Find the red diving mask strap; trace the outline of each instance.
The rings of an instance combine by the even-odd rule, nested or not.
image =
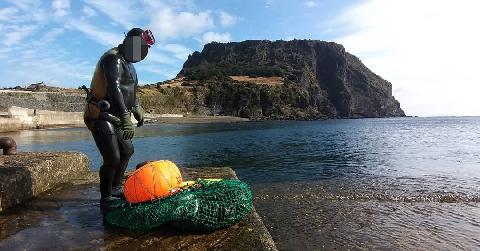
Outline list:
[[[150,46],[151,46],[155,44],[155,39],[152,32],[150,32],[152,31],[148,29],[144,31],[141,35],[145,42]]]

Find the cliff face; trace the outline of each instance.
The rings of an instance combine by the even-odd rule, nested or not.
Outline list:
[[[182,69],[177,77],[183,77],[188,81],[201,81],[207,89],[205,105],[211,109],[215,108],[220,114],[261,118],[318,118],[322,117],[333,118],[349,118],[405,116],[398,101],[392,96],[392,85],[371,71],[356,57],[345,51],[344,46],[331,42],[304,40],[295,40],[291,41],[250,41],[226,43],[208,43],[201,52],[194,52],[184,64]],[[260,76],[266,79],[272,79],[276,77],[282,81],[276,84],[253,84],[249,79],[258,80]],[[229,97],[224,88],[229,88],[237,94]]]

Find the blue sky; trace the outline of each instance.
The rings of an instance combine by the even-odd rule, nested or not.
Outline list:
[[[479,8],[478,1],[470,0],[449,1],[443,0],[349,0],[328,1],[324,0],[211,0],[207,1],[181,0],[156,1],[138,0],[133,1],[83,0],[74,1],[62,0],[47,1],[29,0],[0,0],[0,87],[22,85],[43,81],[56,86],[75,87],[89,83],[95,64],[102,53],[122,41],[123,33],[133,27],[150,28],[156,36],[157,42],[145,60],[135,64],[141,84],[157,82],[174,77],[179,71],[188,55],[210,41],[226,42],[250,39],[289,40],[294,39],[317,39],[342,43],[348,51],[356,55],[373,71],[392,83],[394,94],[408,115],[480,115],[480,102],[476,102],[480,79],[475,73],[478,63],[472,58],[479,58],[478,37],[473,32],[480,21],[476,12]]]
[[[179,72],[187,56],[195,50],[201,50],[204,44],[213,40],[222,42],[229,41],[240,41],[248,39],[281,39],[304,38],[330,40],[335,33],[323,28],[331,18],[350,2],[332,4],[331,1],[305,1],[294,4],[290,1],[271,0],[265,1],[222,0],[210,1],[119,1],[97,0],[71,1],[33,1],[16,0],[1,2],[0,7],[0,32],[12,35],[1,39],[6,48],[0,50],[0,56],[5,66],[0,70],[3,77],[1,86],[11,86],[41,81],[62,86],[75,87],[89,81],[95,64],[101,54],[106,50],[122,41],[123,33],[134,27],[151,28],[158,41],[145,61],[135,64],[141,83],[150,83],[172,78]]]

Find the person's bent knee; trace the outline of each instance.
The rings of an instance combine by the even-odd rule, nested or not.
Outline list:
[[[120,164],[121,160],[121,157],[117,150],[116,152],[113,153],[105,158],[104,159],[104,165],[107,166],[112,167],[116,167]]]
[[[114,135],[115,133],[115,128],[112,123],[102,120],[95,120],[93,124],[93,128],[91,128],[89,129],[98,133],[106,135]]]

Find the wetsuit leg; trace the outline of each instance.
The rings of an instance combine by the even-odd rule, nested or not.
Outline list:
[[[100,176],[100,184],[101,198],[107,198],[111,197],[112,193],[112,185],[114,178],[116,170],[120,163],[120,151],[117,136],[113,127],[109,122],[98,120],[93,123],[95,125],[91,128],[92,134],[99,150],[103,158],[103,164],[100,168],[99,174]]]
[[[120,161],[118,167],[116,168],[114,177],[112,185],[115,187],[122,185],[121,181],[123,177],[129,161],[134,152],[134,148],[131,140],[125,140],[124,141],[123,136],[120,132],[116,137],[118,142],[120,157]]]

